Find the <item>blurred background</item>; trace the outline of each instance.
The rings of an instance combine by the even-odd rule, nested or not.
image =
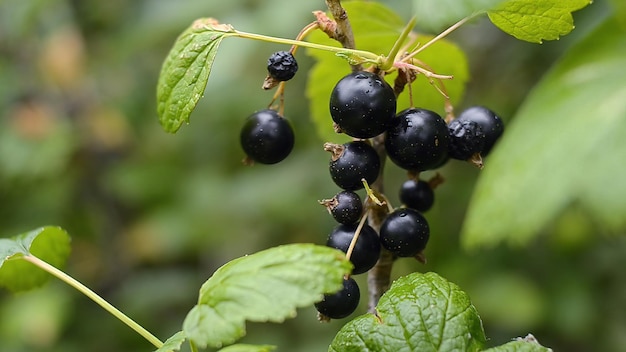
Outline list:
[[[274,92],[261,91],[267,57],[284,46],[239,39],[226,39],[221,44],[205,94],[191,117],[191,123],[172,136],[161,129],[156,114],[155,90],[161,63],[178,35],[197,17],[214,17],[241,30],[291,38],[312,19],[311,11],[324,8],[323,1],[255,0],[220,1],[116,0],[1,0],[0,9],[0,237],[7,237],[45,225],[60,225],[72,235],[72,253],[65,271],[86,284],[163,340],[180,329],[187,311],[196,303],[198,289],[214,270],[231,259],[284,243],[307,242],[323,244],[335,222],[316,201],[333,196],[338,190],[327,173],[328,156],[309,119],[304,89],[311,59],[298,52],[300,72],[287,86],[285,113],[296,131],[296,148],[290,157],[279,165],[244,167],[238,140],[240,127],[248,115],[267,106]],[[498,247],[468,254],[459,247],[459,232],[478,171],[465,163],[451,162],[439,171],[447,181],[437,189],[435,206],[426,214],[432,230],[425,266],[407,259],[396,262],[393,278],[415,271],[435,271],[468,292],[482,317],[490,347],[531,332],[545,345],[557,351],[626,351],[626,240],[599,234],[577,209],[566,210],[529,248]],[[53,280],[43,288],[17,295],[0,290],[0,350],[10,352],[33,351],[150,351],[153,347],[102,309],[61,282]],[[604,0],[599,0],[575,16],[577,30],[560,40],[539,45],[520,42],[499,31],[484,19],[466,25],[451,38],[467,51],[472,76],[464,99],[457,109],[478,104],[490,106],[508,122],[530,89],[577,37],[585,34],[608,10]],[[242,342],[278,345],[278,351],[324,351],[343,322],[317,323],[314,309],[309,307],[284,324],[248,324],[248,334]],[[397,191],[406,174],[389,163],[386,169],[386,191],[393,204],[398,205]],[[388,5],[406,15],[412,13],[409,1],[387,0]],[[356,277],[365,293],[365,276]]]

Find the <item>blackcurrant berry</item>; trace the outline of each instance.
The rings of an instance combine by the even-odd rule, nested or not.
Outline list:
[[[425,247],[428,241],[430,233],[429,226],[425,218],[416,210],[409,208],[400,208],[389,214],[382,224],[380,230],[380,240],[383,247],[400,257],[413,257],[422,251]]]
[[[285,159],[290,153],[294,145],[294,134],[291,126],[287,120],[282,117],[274,110],[267,109],[256,112],[248,117],[240,133],[240,143],[243,149],[249,158],[256,162],[264,164],[272,164],[277,163]]]
[[[480,125],[485,136],[485,142],[480,155],[485,156],[489,153],[493,146],[500,137],[504,131],[504,124],[500,117],[497,116],[494,112],[483,106],[473,106],[461,112],[456,119],[462,121],[466,120],[473,121]]]
[[[351,191],[342,191],[337,194],[325,204],[333,217],[337,222],[350,225],[359,221],[363,212],[363,204],[359,195]]]
[[[449,138],[447,126],[444,120],[436,113],[430,110],[415,108],[409,108],[397,114],[392,120],[391,125],[386,134],[385,145],[389,158],[396,164],[402,168],[413,171],[422,171],[432,169],[442,164],[447,157]]]
[[[333,319],[341,319],[346,317],[353,313],[359,305],[360,297],[360,290],[356,281],[352,278],[348,278],[343,280],[343,288],[333,294],[326,294],[322,301],[315,303],[315,308],[324,316]]]
[[[373,147],[364,141],[353,141],[341,145],[326,143],[324,146],[325,150],[332,152],[331,160],[329,164],[329,169],[332,180],[341,188],[345,190],[357,190],[363,188],[362,178],[371,184],[377,179],[380,169],[380,159],[377,153]]]
[[[392,88],[379,76],[369,72],[362,71],[349,74],[340,80],[333,89],[330,99],[330,112],[333,120],[342,132],[352,137],[365,139],[376,136],[384,132],[391,118],[395,115],[396,107],[396,99]]]
[[[485,142],[485,135],[482,130],[482,127],[476,122],[469,120],[461,120],[455,119],[448,124],[448,128],[450,137],[450,142],[448,150],[448,154],[450,158],[461,160],[467,160],[477,153],[481,153],[484,148]]]
[[[350,260],[354,266],[352,274],[360,274],[366,272],[376,264],[380,254],[380,241],[377,233],[373,228],[366,224],[362,228],[350,257]],[[328,238],[326,245],[330,247],[338,249],[347,252],[359,224],[344,225],[346,224],[340,224],[333,229]]]
[[[296,60],[294,56],[289,52],[285,51],[279,51],[274,53],[269,57],[267,65],[268,74],[273,78],[278,81],[285,81],[289,80],[294,77],[298,69],[298,65]]]
[[[434,191],[427,181],[419,180],[415,180],[411,179],[404,182],[401,187],[399,194],[400,201],[407,207],[414,209],[420,212],[425,212],[431,208],[434,202]]]

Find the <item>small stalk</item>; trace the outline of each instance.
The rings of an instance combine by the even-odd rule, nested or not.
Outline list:
[[[402,59],[402,61],[408,62],[408,60],[412,58],[430,46],[448,35],[472,18],[478,14],[474,14],[460,20],[423,45],[418,48],[414,51]]]
[[[408,36],[415,25],[416,17],[413,17],[407,24],[400,35],[397,39],[386,58],[382,64],[380,68],[383,71],[387,71],[392,68],[396,57],[404,42]]]
[[[99,305],[128,326],[156,347],[159,348],[163,346],[163,342],[153,335],[148,331],[109,303],[93,291],[69,275],[46,262],[31,254],[21,258],[35,265],[73,287]]]
[[[346,260],[350,260],[353,251],[359,236],[362,230],[362,229],[366,222],[369,214],[369,212],[366,212],[362,217],[358,225],[353,238],[352,239],[348,249],[347,248],[346,255]]]
[[[343,54],[349,54],[360,57],[366,62],[370,62],[374,64],[379,65],[382,60],[380,56],[368,51],[359,50],[325,45],[303,41],[269,36],[235,30],[232,30],[232,32],[228,32],[227,35],[250,39],[276,43],[281,44],[293,45]]]

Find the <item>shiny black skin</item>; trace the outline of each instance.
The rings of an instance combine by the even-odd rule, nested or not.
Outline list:
[[[362,215],[363,211],[363,204],[359,195],[351,191],[341,191],[334,198],[338,204],[330,208],[331,214],[336,221],[340,223],[349,225],[358,222]]]
[[[483,152],[485,142],[485,135],[482,130],[482,127],[476,122],[467,119],[463,120],[455,119],[448,124],[448,128],[450,137],[450,142],[448,150],[448,154],[450,158],[461,160],[469,160],[474,154]]]
[[[329,169],[332,180],[341,188],[345,190],[357,190],[364,187],[361,179],[365,179],[370,184],[374,182],[378,177],[381,165],[379,157],[374,148],[366,142],[360,141],[354,141],[343,144],[344,150],[336,160],[331,159],[329,165]]]
[[[286,51],[279,51],[274,53],[270,56],[268,60],[267,65],[268,74],[273,78],[278,81],[287,81],[294,77],[298,69],[298,65],[296,59],[290,52]]]
[[[400,201],[407,207],[414,209],[420,212],[425,212],[429,210],[434,203],[434,191],[427,181],[410,179],[403,183],[399,192]]]
[[[490,152],[494,145],[504,132],[504,124],[501,118],[488,108],[481,106],[474,106],[466,109],[458,115],[457,120],[461,121],[468,120],[473,121],[480,125],[485,136],[485,142],[480,155],[485,156]]]
[[[359,305],[360,297],[360,290],[356,281],[352,278],[346,278],[343,283],[343,288],[333,294],[326,294],[322,301],[318,302],[314,305],[318,312],[327,317],[333,319],[341,319],[346,317],[353,313]]]
[[[373,228],[366,224],[361,230],[350,258],[350,260],[354,266],[352,274],[358,274],[365,273],[375,265],[380,255],[381,246],[378,235]],[[344,225],[346,224],[340,224],[333,229],[328,238],[326,244],[327,246],[347,252],[353,237],[359,224]]]
[[[423,171],[433,169],[444,163],[447,157],[449,141],[449,137],[447,125],[440,115],[432,111],[418,108],[409,108],[399,113],[394,117],[385,137],[385,146],[389,157],[395,164],[404,169],[412,171]]]
[[[250,159],[262,164],[274,164],[283,160],[289,155],[293,148],[295,139],[293,130],[289,122],[278,114],[275,110],[266,109],[256,112],[248,117],[245,122],[240,134],[240,143],[242,148]]]
[[[332,119],[339,127],[342,132],[352,137],[365,139],[376,136],[384,132],[396,111],[396,97],[390,85],[379,76],[369,72],[361,71],[349,74],[340,80],[333,89],[330,99],[330,111]]]
[[[416,210],[409,208],[400,208],[389,214],[382,224],[380,230],[380,240],[383,247],[400,257],[412,257],[424,250],[429,239],[430,233],[429,225],[424,217]]]

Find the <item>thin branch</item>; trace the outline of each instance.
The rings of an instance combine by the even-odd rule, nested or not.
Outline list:
[[[391,272],[394,259],[392,253],[382,247],[379,259],[375,265],[368,273],[368,290],[369,294],[368,311],[374,313],[380,297],[389,289]],[[381,166],[379,175],[376,181],[369,186],[379,194],[384,194],[383,177],[384,166],[386,159],[386,153],[384,145],[384,135],[380,135],[371,139],[372,145],[381,159]],[[381,206],[369,201],[370,206],[368,224],[379,234],[381,224],[387,215],[389,210],[389,204]]]
[[[356,48],[353,31],[347,13],[341,4],[341,0],[326,0],[326,4],[329,11],[333,17],[336,23],[335,33],[334,31],[333,39],[337,40],[345,48],[352,49]],[[360,71],[362,68],[360,64],[356,65],[352,65],[352,71]]]

